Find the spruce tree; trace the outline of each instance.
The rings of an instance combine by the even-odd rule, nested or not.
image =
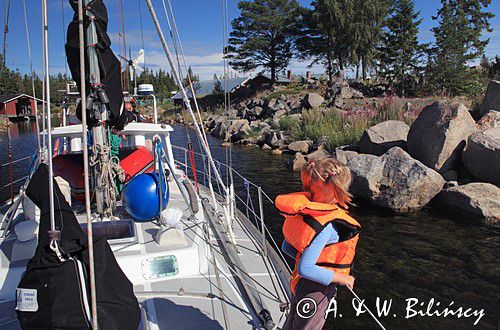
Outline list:
[[[243,0],[238,3],[238,7],[241,12],[240,16],[232,21],[232,30],[230,34],[229,45],[226,56],[230,59],[230,64],[234,69],[242,71],[250,71],[260,67],[270,71],[272,80],[276,82],[276,74],[287,67],[293,54],[294,48],[294,41],[296,34],[296,25],[300,15],[299,6],[296,0]]]
[[[492,0],[441,0],[442,7],[438,11],[437,15],[433,19],[438,21],[439,25],[432,29],[436,40],[432,61],[432,69],[430,73],[431,83],[430,88],[448,96],[463,95],[473,96],[481,91],[482,80],[479,71],[468,67],[482,55],[489,40],[481,38],[484,31],[491,32],[489,21],[494,15],[484,10],[490,4]]]
[[[383,33],[383,41],[380,50],[380,67],[381,75],[397,88],[397,89],[403,97],[408,93],[415,76],[416,70],[421,66],[422,53],[423,45],[419,45],[418,38],[419,26],[422,20],[418,19],[420,12],[415,11],[413,0],[393,0],[391,7],[391,12],[386,22],[386,26]]]

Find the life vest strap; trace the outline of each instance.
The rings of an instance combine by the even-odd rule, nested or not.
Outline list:
[[[315,265],[319,266],[333,268],[343,269],[347,269],[352,267],[353,263],[345,264],[339,264],[333,263],[321,262],[323,263],[318,263]]]
[[[318,234],[323,230],[325,226],[323,225],[313,217],[310,215],[303,215],[303,221],[308,225]]]

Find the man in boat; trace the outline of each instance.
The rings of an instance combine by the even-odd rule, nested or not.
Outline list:
[[[322,329],[325,322],[325,312],[331,300],[335,297],[337,284],[354,287],[354,278],[350,274],[361,227],[359,223],[346,212],[352,197],[348,191],[351,180],[351,174],[349,168],[331,158],[316,162],[310,161],[303,169],[301,175],[304,191],[285,195],[281,195],[276,198],[276,206],[285,217],[283,228],[284,239],[283,248],[284,252],[296,260],[291,280],[291,290],[293,294],[289,315],[282,329]],[[300,308],[301,302],[305,299],[311,299],[315,301],[317,308],[316,312],[313,316],[308,318],[301,313]]]

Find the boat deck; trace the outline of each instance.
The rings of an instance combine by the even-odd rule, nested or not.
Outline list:
[[[262,243],[247,225],[253,226],[240,212],[233,226],[237,244],[236,249],[241,263],[245,269],[241,269],[231,256],[231,252],[226,249],[228,239],[219,215],[209,203],[198,201],[200,211],[193,217],[177,186],[173,180],[170,184],[170,198],[167,208],[176,208],[184,212],[181,220],[186,243],[161,246],[155,242],[155,236],[159,226],[154,222],[135,223],[136,235],[135,241],[111,245],[120,266],[132,283],[143,312],[142,329],[245,329],[262,327],[254,309],[255,302],[269,311],[275,324],[281,326],[285,318],[280,306],[288,301],[285,289],[277,276],[276,265],[271,263],[263,254]],[[178,267],[178,273],[167,277],[153,278],[147,276],[144,269],[146,260],[159,259],[166,257],[175,256]],[[14,312],[13,300],[0,301],[0,329],[14,329],[19,328]],[[129,219],[128,214],[119,206],[118,211],[120,219]],[[8,266],[8,261],[4,263],[5,253],[2,243],[2,267]],[[206,201],[210,198],[208,194],[202,191],[199,196]],[[84,214],[77,214],[79,221],[84,222]]]

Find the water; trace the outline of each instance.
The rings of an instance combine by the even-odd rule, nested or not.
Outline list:
[[[426,209],[407,216],[395,215],[364,204],[359,204],[350,211],[364,227],[359,244],[353,273],[356,279],[355,290],[360,297],[364,298],[372,311],[376,311],[376,299],[393,303],[388,316],[380,318],[387,329],[401,328],[414,329],[500,329],[500,264],[497,257],[500,245],[500,238],[497,231],[448,214],[444,210]],[[234,146],[231,150],[233,167],[269,194],[273,200],[276,195],[300,190],[300,178],[288,170],[287,165],[290,155],[274,156],[255,148]],[[376,324],[366,313],[356,316],[351,303],[351,294],[345,289],[339,289],[336,320],[329,316],[327,328],[332,329],[334,322],[337,328],[376,329]],[[473,327],[476,317],[438,316],[417,316],[406,318],[407,299],[418,298],[418,306],[411,308],[425,312],[428,303],[434,297],[434,306],[431,311],[442,311],[452,303],[450,310],[456,311],[460,307],[476,310],[484,309],[485,316]],[[15,156],[33,153],[36,143],[34,136],[29,130],[20,129],[19,134],[13,142]],[[281,230],[283,219],[269,201],[264,206],[266,223],[280,245],[282,237]],[[177,126],[172,136],[172,143],[186,148],[187,141],[185,127]],[[225,161],[228,150],[220,147],[220,141],[210,137],[213,153],[218,160]],[[236,192],[246,201],[246,189],[240,178],[234,177]],[[5,137],[1,136],[0,163],[4,163],[6,155]],[[198,144],[194,133],[190,132],[194,148],[198,151]],[[182,153],[177,152],[176,156],[184,162]],[[252,201],[258,213],[257,199]],[[256,188],[251,187],[251,193],[256,196]],[[203,182],[204,177],[198,177],[199,182]],[[202,166],[198,161],[198,169]]]

